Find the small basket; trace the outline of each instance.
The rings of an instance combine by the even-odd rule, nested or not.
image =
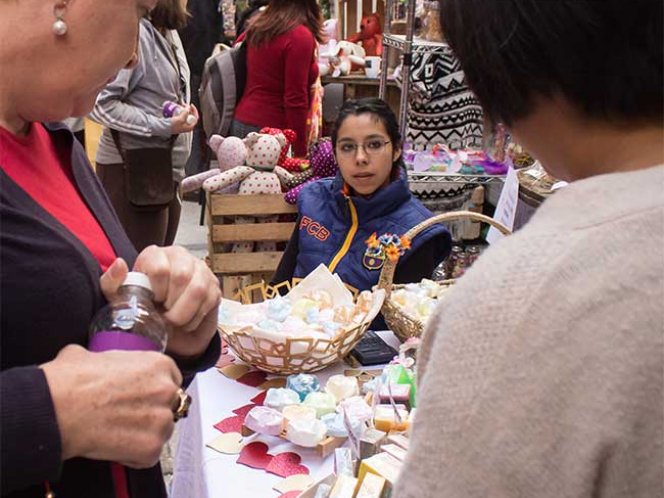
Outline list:
[[[391,291],[405,286],[401,284],[393,284],[393,278],[398,261],[392,261],[386,258],[379,278],[378,287],[384,289],[386,293],[384,303],[381,311],[388,326],[402,342],[412,337],[420,337],[425,325],[419,320],[406,313],[395,303],[391,299]],[[504,235],[508,235],[512,232],[505,226],[489,217],[478,213],[467,211],[456,211],[433,216],[412,228],[404,235],[411,240],[420,233],[434,224],[462,220],[467,220],[486,223],[496,228]],[[455,280],[451,279],[439,282],[441,286],[448,287],[454,284]]]
[[[251,327],[235,330],[231,327],[218,326],[222,337],[238,356],[243,361],[261,370],[280,375],[286,375],[319,371],[341,360],[348,355],[362,337],[370,325],[370,321],[365,321],[337,336],[333,339],[315,338],[289,338],[285,337],[274,340],[264,337],[256,337]],[[276,286],[269,286],[263,282],[241,289],[239,293],[261,292],[266,299],[274,296],[281,287],[291,289],[291,282],[283,283]]]

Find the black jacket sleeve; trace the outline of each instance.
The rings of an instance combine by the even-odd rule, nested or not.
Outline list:
[[[2,444],[1,465],[2,470],[1,483],[1,492],[3,496],[11,492],[45,480],[57,481],[61,471],[61,440],[55,411],[46,378],[42,370],[36,366],[10,368],[0,373],[0,415]]]
[[[300,222],[299,216],[295,223],[295,227],[282,257],[275,273],[269,285],[273,285],[292,280],[296,266],[299,249],[299,231],[298,229]]]

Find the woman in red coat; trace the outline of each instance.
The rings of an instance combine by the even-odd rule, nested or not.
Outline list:
[[[265,126],[292,129],[297,133],[297,139],[293,146],[295,156],[306,156],[306,121],[310,106],[310,88],[318,76],[318,69],[315,56],[316,43],[321,41],[322,24],[319,5],[316,0],[272,0],[267,8],[253,20],[246,33],[247,53],[247,79],[244,93],[236,109],[230,135],[244,138],[250,131],[258,131]]]

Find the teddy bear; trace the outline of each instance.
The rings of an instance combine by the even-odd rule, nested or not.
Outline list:
[[[296,204],[300,192],[305,185],[318,179],[335,176],[337,172],[338,167],[334,153],[332,143],[328,137],[319,141],[312,146],[309,154],[310,168],[304,172],[294,175],[281,169],[275,168],[275,173],[280,176],[282,183],[289,189],[284,196],[285,201],[291,204]]]
[[[320,77],[325,76],[330,72],[330,59],[332,52],[336,47],[337,43],[337,33],[338,19],[329,19],[323,22],[323,38],[324,42],[319,45],[318,50],[318,64]]]
[[[361,20],[360,31],[348,38],[349,42],[361,44],[365,51],[367,56],[382,56],[383,49],[382,40],[382,28],[379,15],[376,12],[368,15],[365,14]]]
[[[364,49],[360,45],[343,40],[341,40],[332,51],[329,59],[330,67],[333,77],[345,76],[364,67],[366,54]]]
[[[183,193],[199,190],[206,179],[217,176],[223,171],[227,171],[237,166],[244,165],[246,160],[247,152],[246,147],[242,139],[235,137],[223,137],[219,135],[212,135],[208,142],[210,147],[217,157],[218,167],[186,178],[181,183],[181,188]],[[237,193],[238,185],[232,185],[222,191],[224,193]]]
[[[238,185],[237,195],[282,193],[280,178],[273,171],[278,161],[282,148],[286,143],[286,139],[283,134],[271,135],[252,132],[243,140],[220,137],[222,147],[216,148],[217,156],[220,164],[220,172],[213,176],[209,176],[202,181],[201,188],[207,192],[217,193],[228,187]],[[273,242],[244,242],[233,244],[231,252],[275,251],[277,245]],[[258,218],[243,216],[237,216],[234,221],[237,225],[258,222],[264,223],[277,221],[278,216],[266,216]],[[193,185],[210,172],[205,172],[190,178]],[[228,141],[238,148],[231,152],[223,146]],[[221,168],[239,161],[241,163],[225,171]]]
[[[305,170],[309,165],[307,160],[298,158],[288,157],[288,154],[292,143],[296,142],[297,136],[296,131],[289,129],[282,129],[267,127],[263,127],[258,133],[274,135],[283,134],[286,139],[287,143],[282,149],[277,165],[291,172],[296,173]]]

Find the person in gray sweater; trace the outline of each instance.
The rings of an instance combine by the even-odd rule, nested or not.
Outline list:
[[[392,498],[548,497],[654,498],[664,496],[664,252],[663,3],[659,0],[627,2],[623,0],[441,0],[441,21],[445,35],[461,62],[469,83],[492,121],[505,123],[518,141],[537,158],[551,174],[571,183],[546,201],[523,229],[491,246],[445,297],[428,323],[419,355],[419,396],[409,453]]]
[[[121,70],[115,79],[106,86],[98,96],[91,118],[104,125],[96,157],[97,173],[130,239],[138,251],[150,245],[167,246],[174,241],[180,218],[181,202],[178,186],[185,175],[184,168],[191,152],[192,132],[198,119],[198,111],[190,102],[190,70],[177,30],[186,23],[187,15],[182,0],[159,0],[149,19],[141,19],[138,52],[138,60],[134,67]],[[122,150],[149,148],[172,148],[173,182],[173,200],[167,205],[147,208],[143,206],[138,207],[128,200],[123,158],[112,135],[112,130],[116,131]],[[162,110],[165,100],[182,104],[185,111],[173,117],[163,117]],[[196,118],[187,121],[190,114]]]

